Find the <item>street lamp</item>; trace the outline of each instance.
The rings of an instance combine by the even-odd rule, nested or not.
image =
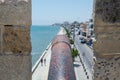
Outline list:
[[[73,25],[73,41],[75,41],[75,27]]]

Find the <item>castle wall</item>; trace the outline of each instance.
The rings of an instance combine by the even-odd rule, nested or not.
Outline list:
[[[96,58],[96,63],[94,67],[94,80],[119,80],[120,78],[120,13],[119,15],[120,11],[120,0],[94,0],[94,20],[95,32],[95,36],[97,40],[94,44],[94,51]]]
[[[31,56],[30,51],[31,53],[30,35],[31,17],[31,0],[0,0],[0,80],[31,80]]]

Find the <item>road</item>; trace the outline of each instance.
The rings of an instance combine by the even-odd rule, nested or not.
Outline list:
[[[92,72],[93,68],[92,70],[93,66],[93,56],[94,54],[92,49],[85,44],[82,44],[79,39],[78,35],[75,35],[75,40],[74,38],[75,42],[74,40],[75,44],[75,46],[77,49],[79,53],[79,59],[80,57],[82,64],[83,62],[83,66],[84,66],[86,71],[91,78],[92,76],[92,74],[93,70]]]

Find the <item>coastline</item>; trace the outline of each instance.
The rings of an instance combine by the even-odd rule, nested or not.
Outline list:
[[[52,40],[50,43],[44,51],[35,64],[32,69],[32,74],[36,69],[37,67],[40,63],[41,58],[43,58],[46,54],[47,52],[46,51],[51,47],[52,43]]]
[[[34,73],[34,72],[40,63],[41,58],[43,58],[46,54],[48,50],[52,45],[52,39],[50,43],[44,51],[35,64],[32,68],[32,73]],[[63,27],[60,27],[60,29],[56,35],[62,35],[66,33]]]
[[[66,34],[66,32],[64,28],[62,27],[60,27],[60,30],[57,35],[62,35]]]

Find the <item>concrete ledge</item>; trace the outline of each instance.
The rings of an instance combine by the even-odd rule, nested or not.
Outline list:
[[[94,54],[98,57],[103,58],[111,58],[116,56],[120,57],[120,53],[103,53],[99,54]]]

